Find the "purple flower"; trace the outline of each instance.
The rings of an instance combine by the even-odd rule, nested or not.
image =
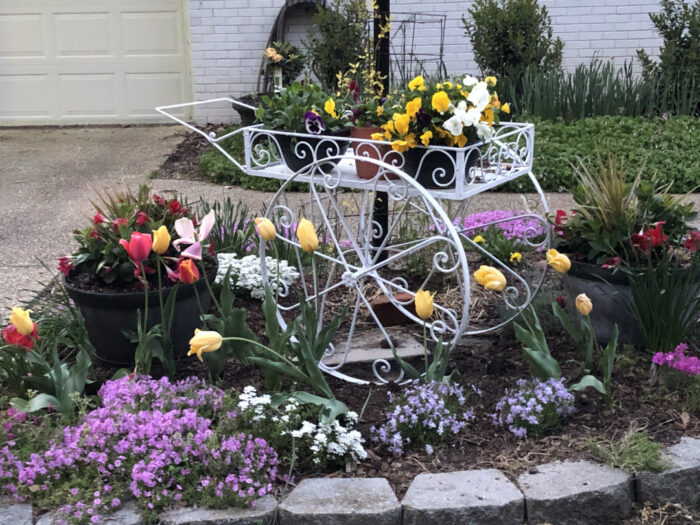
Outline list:
[[[322,134],[325,130],[325,126],[323,120],[321,116],[312,111],[308,111],[304,116],[304,122],[306,130],[310,134]]]

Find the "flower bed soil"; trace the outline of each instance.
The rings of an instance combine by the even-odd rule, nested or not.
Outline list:
[[[358,426],[366,440],[368,458],[352,470],[296,472],[296,482],[306,477],[386,477],[399,497],[403,496],[414,477],[422,472],[438,472],[490,468],[500,469],[513,480],[521,473],[535,470],[537,465],[556,460],[592,458],[584,442],[589,438],[615,442],[631,429],[645,429],[651,438],[665,445],[676,443],[683,436],[700,437],[700,422],[696,415],[684,424],[679,399],[654,393],[654,387],[648,386],[650,356],[629,346],[620,352],[613,379],[613,407],[606,407],[596,392],[591,389],[576,395],[576,412],[566,420],[563,427],[547,434],[522,440],[518,439],[502,428],[493,426],[490,415],[505,389],[513,387],[518,379],[527,376],[527,365],[518,342],[512,336],[512,331],[506,328],[502,333],[470,339],[455,349],[450,365],[462,372],[460,382],[468,392],[473,384],[483,392],[481,398],[472,392],[468,404],[473,404],[476,417],[455,443],[439,448],[430,456],[422,450],[410,450],[402,457],[392,456],[382,447],[369,441],[370,427],[382,424],[387,406],[387,390],[397,391],[401,388],[395,384],[381,385],[357,385],[329,377],[329,383],[337,397],[362,416]],[[581,357],[575,345],[565,336],[550,334],[550,348],[561,365],[564,377],[576,379],[583,374],[577,362]],[[263,382],[259,368],[243,366],[232,358],[223,376],[221,387],[239,390],[250,383],[262,390]],[[259,300],[237,299],[237,305],[247,309],[250,326],[259,334],[263,333],[264,319]],[[206,368],[195,359],[184,359],[178,363],[178,377],[198,376],[206,377]],[[372,381],[371,363],[347,364],[343,371]],[[105,379],[111,376],[112,371],[103,369],[101,374]],[[414,326],[415,337],[419,336],[420,329]]]
[[[181,142],[177,145],[175,149],[165,160],[158,169],[158,178],[167,179],[190,180],[208,180],[200,171],[199,166],[200,156],[212,146],[207,140],[198,133],[186,131],[183,131],[178,134],[182,136]],[[201,129],[207,134],[213,131],[217,133],[225,129],[220,126],[210,124]]]

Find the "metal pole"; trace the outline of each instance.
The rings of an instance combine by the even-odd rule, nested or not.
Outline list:
[[[378,38],[381,31],[380,27],[389,23],[390,19],[390,0],[376,0],[378,8],[375,13],[374,24],[374,35],[375,67],[377,71],[383,78],[383,95],[385,96],[389,93],[390,59],[390,36],[387,32],[382,39]],[[388,228],[388,215],[389,211],[388,194],[385,192],[377,192],[375,196],[373,213],[374,219],[381,229],[382,235],[373,239],[373,245],[375,248],[381,246],[386,236]],[[387,255],[386,250],[379,254],[378,260],[382,261],[386,259]]]

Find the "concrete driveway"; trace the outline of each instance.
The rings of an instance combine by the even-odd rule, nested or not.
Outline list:
[[[71,253],[75,246],[71,231],[86,225],[93,215],[90,201],[96,190],[107,188],[137,188],[140,183],[147,182],[160,194],[184,195],[192,201],[202,197],[211,200],[227,196],[244,201],[255,212],[270,200],[270,194],[221,186],[199,181],[149,179],[149,174],[157,168],[180,140],[184,131],[178,126],[121,127],[0,129],[0,326],[4,325],[8,308],[26,300],[54,275],[58,257]],[[522,195],[491,193],[478,196],[470,207],[469,212],[500,208],[523,208]],[[571,208],[572,202],[567,194],[548,194],[550,209]],[[529,205],[534,206],[540,201],[528,195]],[[693,199],[697,207],[700,196],[696,194]],[[48,273],[42,266],[42,262],[52,271]]]

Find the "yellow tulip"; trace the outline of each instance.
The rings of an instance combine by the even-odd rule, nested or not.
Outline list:
[[[440,112],[442,114],[449,109],[450,103],[449,97],[445,91],[438,91],[433,95],[432,100],[432,106],[435,110]]]
[[[497,78],[494,76],[488,76],[483,80],[491,87],[495,87],[497,83]]]
[[[314,252],[318,247],[319,241],[313,224],[307,219],[302,219],[298,225],[296,233],[302,249],[306,252]]]
[[[500,291],[504,289],[506,285],[506,278],[499,270],[493,267],[482,265],[478,270],[474,272],[474,276],[478,283],[490,290]]]
[[[547,261],[551,267],[560,273],[566,273],[570,269],[571,265],[569,258],[565,255],[560,253],[554,249],[550,249],[546,254]]]
[[[577,296],[575,302],[577,310],[584,316],[588,316],[591,312],[593,308],[592,303],[590,299],[586,294],[582,293]]]
[[[395,114],[393,117],[395,129],[398,134],[403,135],[407,134],[409,128],[410,122],[410,118],[408,114]]]
[[[30,317],[31,310],[24,310],[18,307],[13,307],[12,312],[9,318],[10,323],[15,326],[16,330],[22,335],[31,335],[34,329],[34,324]]]
[[[508,114],[510,113],[510,108],[509,103],[506,103],[502,105],[500,109],[505,113]]]
[[[276,229],[273,223],[267,218],[257,217],[255,220],[255,226],[258,233],[263,239],[267,241],[271,241],[275,239],[276,235]]]
[[[511,253],[509,261],[512,262],[520,263],[522,259],[522,254],[519,252],[518,252]]]
[[[158,229],[152,231],[153,235],[152,250],[156,253],[161,255],[167,251],[170,244],[171,238],[167,228],[162,224]]]
[[[429,319],[433,314],[434,310],[433,303],[433,298],[435,294],[431,294],[427,291],[421,289],[416,292],[415,301],[415,307],[417,315],[422,319],[425,320]]]
[[[187,355],[197,355],[198,359],[202,362],[202,354],[208,352],[212,352],[217,350],[221,347],[223,339],[219,333],[215,331],[203,331],[196,328],[194,337],[189,340],[190,349]]]

